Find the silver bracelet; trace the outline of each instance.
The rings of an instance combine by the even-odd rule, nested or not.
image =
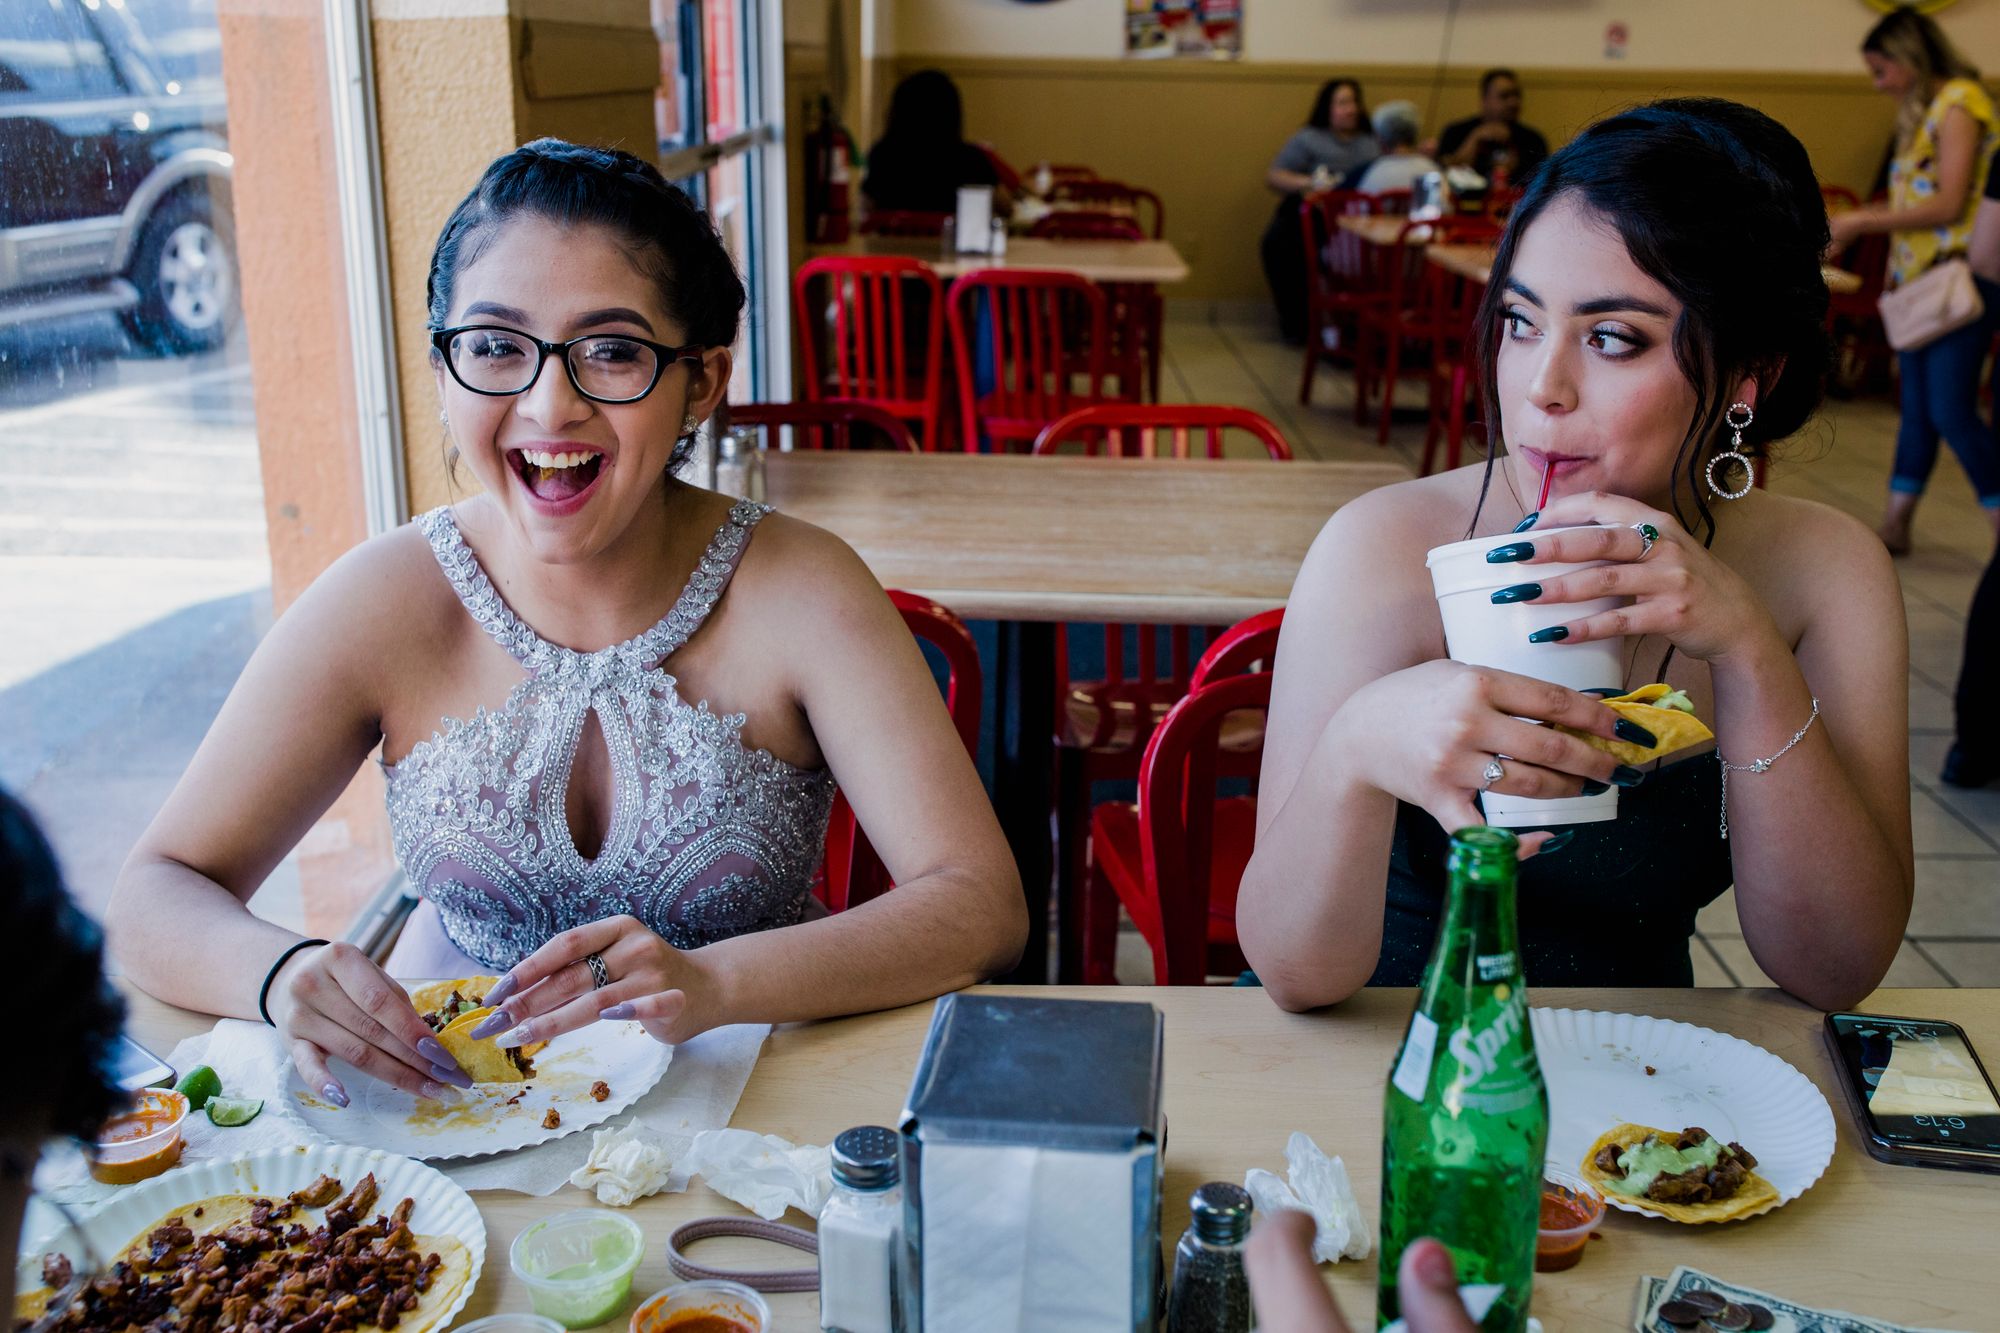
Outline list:
[[[1820,716],[1820,706],[1815,696],[1812,701],[1812,711],[1807,721],[1780,750],[1768,757],[1759,759],[1747,764],[1732,764],[1723,759],[1718,749],[1717,756],[1721,770],[1721,799],[1720,826],[1721,838],[1726,841],[1729,836],[1728,811],[1728,784],[1730,771],[1762,773],[1767,771],[1781,758],[1802,740]]]

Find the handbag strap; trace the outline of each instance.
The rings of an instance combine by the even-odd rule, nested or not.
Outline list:
[[[786,1245],[816,1256],[818,1251],[816,1234],[801,1228],[784,1224],[743,1218],[715,1217],[691,1221],[675,1229],[667,1243],[668,1266],[683,1280],[726,1280],[738,1282],[764,1293],[779,1293],[816,1291],[820,1285],[818,1267],[754,1272],[711,1267],[693,1262],[682,1251],[699,1240],[722,1236],[741,1236]]]

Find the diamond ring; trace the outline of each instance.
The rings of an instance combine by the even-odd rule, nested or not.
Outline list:
[[[1483,781],[1480,789],[1482,793],[1488,790],[1505,776],[1504,767],[1500,758],[1496,754],[1486,765],[1482,772]]]
[[[588,968],[593,978],[594,988],[600,989],[610,984],[607,968],[603,958],[598,953],[591,953],[583,960]]]
[[[1659,529],[1651,523],[1641,522],[1629,526],[1642,537],[1643,545],[1642,551],[1637,559],[1642,560],[1648,556],[1661,535]]]

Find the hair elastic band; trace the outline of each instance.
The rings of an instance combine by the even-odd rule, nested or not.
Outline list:
[[[695,1264],[682,1253],[683,1248],[699,1240],[721,1236],[742,1236],[789,1246],[817,1256],[818,1248],[815,1233],[785,1224],[740,1218],[717,1217],[694,1220],[677,1228],[668,1239],[666,1250],[669,1267],[683,1280],[724,1280],[738,1282],[764,1293],[815,1292],[819,1287],[818,1267],[752,1273]]]
[[[281,953],[267,972],[260,989],[258,1001],[259,1013],[267,1026],[276,1026],[268,1011],[268,996],[275,977],[284,964],[296,954],[307,948],[330,944],[329,940],[314,938],[297,941]]]

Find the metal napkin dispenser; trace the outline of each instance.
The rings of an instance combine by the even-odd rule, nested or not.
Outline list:
[[[1151,1004],[984,996],[969,991],[939,999],[900,1123],[905,1217],[905,1328],[942,1333],[1150,1333],[1156,1326],[1161,1283],[1159,1234],[1164,1138],[1162,1099],[1163,1021]]]

